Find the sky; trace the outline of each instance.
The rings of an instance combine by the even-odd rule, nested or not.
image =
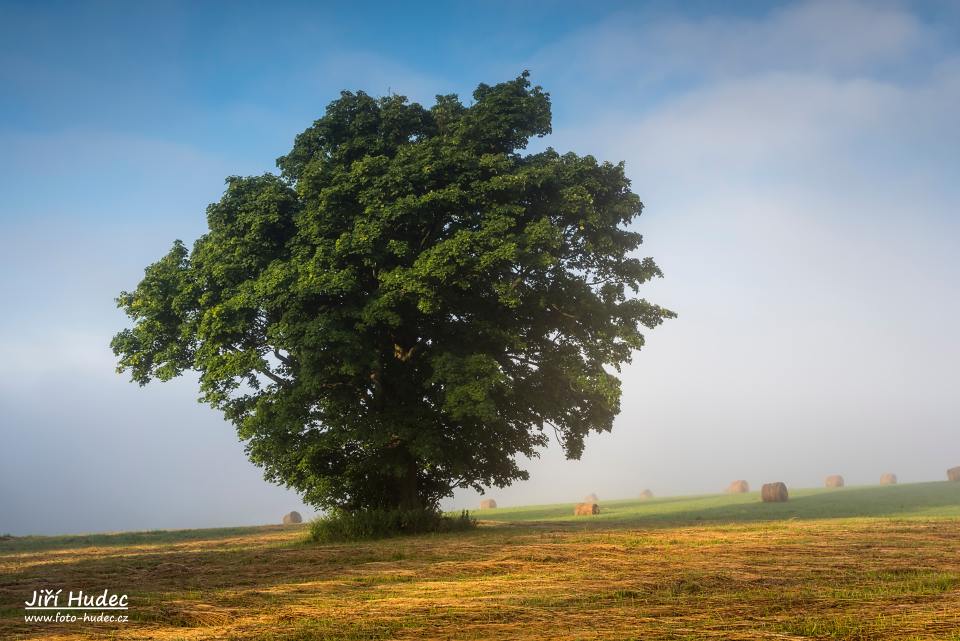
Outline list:
[[[41,534],[272,523],[293,508],[312,516],[293,491],[270,485],[247,459],[231,425],[198,401],[195,375],[140,388],[117,373],[108,340],[128,322],[112,301],[178,238],[190,243],[205,230],[205,206],[221,196],[225,177],[274,171],[274,162],[343,89],[402,94],[429,106],[436,94],[469,94],[478,83],[508,80],[526,69],[553,97],[553,134],[530,144],[621,161],[647,209],[634,225],[666,276],[642,290],[643,297],[675,310],[679,316],[647,335],[647,345],[623,372],[623,409],[611,433],[590,436],[581,461],[566,461],[555,445],[527,464],[531,480],[487,493],[502,505],[576,501],[590,491],[604,499],[631,498],[647,487],[658,496],[718,492],[734,479],[817,487],[828,473],[841,473],[852,485],[876,483],[883,472],[896,472],[902,482],[937,480],[960,461],[960,342],[956,333],[960,295],[960,6],[950,1],[648,2],[226,3],[0,2],[0,533]],[[464,490],[442,504],[447,508],[473,508],[478,494]]]

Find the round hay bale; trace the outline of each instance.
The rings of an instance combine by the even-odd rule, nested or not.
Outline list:
[[[645,489],[640,493],[639,498],[641,500],[649,500],[654,498],[654,495],[651,490]]]
[[[830,488],[840,488],[844,487],[844,478],[840,475],[828,475],[825,480],[825,487]]]
[[[788,493],[786,485],[782,482],[771,483],[763,484],[761,490],[761,497],[763,502],[784,502],[788,501]]]
[[[947,470],[947,474],[948,480],[953,481],[960,481],[960,466],[954,467]]]
[[[747,493],[750,491],[748,482],[745,480],[736,480],[731,482],[726,491],[728,493],[734,494],[737,493]]]
[[[493,509],[497,508],[497,502],[493,499],[484,499],[480,501],[480,509]]]
[[[598,504],[593,502],[586,502],[575,505],[574,516],[595,515],[600,513]]]
[[[292,511],[289,513],[284,515],[282,519],[282,523],[286,525],[289,524],[297,524],[302,523],[302,518],[298,511]]]
[[[897,476],[892,473],[884,473],[880,479],[880,485],[892,485],[897,484]]]
[[[599,503],[599,499],[595,493],[591,493],[584,497],[583,501],[586,503]]]

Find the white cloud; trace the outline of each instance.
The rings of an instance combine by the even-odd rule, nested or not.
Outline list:
[[[693,68],[714,72],[754,74],[759,70],[778,69],[796,69],[804,71],[851,72],[882,63],[893,63],[929,44],[928,35],[915,16],[895,5],[879,2],[863,2],[847,0],[820,0],[789,4],[757,19],[714,18],[696,22],[683,21],[669,22],[658,30],[651,43],[654,48],[668,52],[663,58],[676,69]]]
[[[941,47],[941,35],[899,4],[850,0],[819,0],[788,4],[756,17],[707,16],[695,19],[649,12],[624,12],[544,48],[532,58],[533,67],[570,79],[575,77],[588,83],[598,79],[611,80],[626,86],[645,87],[654,82],[669,82],[672,88],[707,77],[749,75],[764,72],[784,72],[854,74],[888,65],[895,67],[922,55],[929,55]]]

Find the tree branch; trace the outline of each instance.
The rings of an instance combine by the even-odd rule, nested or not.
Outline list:
[[[567,318],[574,320],[578,320],[578,317],[563,311],[553,305],[549,305],[547,308]]]
[[[266,376],[279,385],[288,386],[292,384],[292,381],[279,376],[274,373],[267,367],[256,367],[255,371]],[[226,348],[235,353],[241,353],[245,351],[233,345],[227,345]]]
[[[564,448],[559,436],[559,431],[557,427],[552,421],[543,421],[552,428],[554,433],[555,439],[559,446],[563,449]]]
[[[267,368],[257,368],[258,372],[266,376],[278,384],[284,386],[288,386],[293,382],[288,379],[285,379],[275,374]]]

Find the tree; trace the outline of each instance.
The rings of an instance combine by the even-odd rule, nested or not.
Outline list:
[[[177,240],[168,254],[147,268],[137,288],[116,299],[134,323],[111,341],[120,366],[138,383],[171,379],[190,369],[198,371],[202,399],[234,423],[250,459],[265,470],[266,479],[292,487],[317,507],[346,509],[433,508],[456,487],[501,487],[529,476],[516,463],[517,454],[534,457],[553,431],[569,458],[579,458],[589,431],[610,431],[622,393],[616,373],[644,343],[641,327],[655,328],[673,312],[632,296],[641,284],[662,274],[652,259],[631,257],[642,236],[625,228],[643,209],[620,164],[599,163],[592,157],[546,151],[522,156],[529,138],[551,132],[550,96],[530,83],[526,72],[512,82],[478,86],[468,107],[454,95],[439,96],[429,110],[398,95],[375,99],[363,93],[344,92],[278,162],[280,176],[229,177],[223,199],[207,208],[209,230],[189,249]]]

